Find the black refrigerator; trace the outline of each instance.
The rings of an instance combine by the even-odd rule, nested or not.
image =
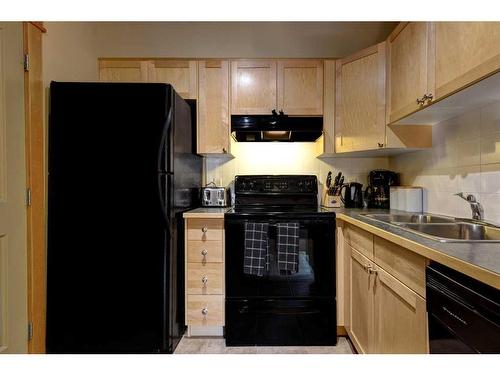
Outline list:
[[[47,328],[46,345],[48,353],[172,353],[184,332],[184,240],[182,212],[197,206],[202,175],[202,158],[195,154],[195,106],[185,101],[168,84],[130,83],[78,83],[52,82],[50,88],[50,106],[48,144],[48,239],[47,258]]]

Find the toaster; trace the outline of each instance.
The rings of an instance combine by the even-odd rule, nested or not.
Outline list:
[[[227,188],[223,187],[203,187],[201,191],[202,195],[202,206],[207,207],[224,207],[229,205],[229,192]]]

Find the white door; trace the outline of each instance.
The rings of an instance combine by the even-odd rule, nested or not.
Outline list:
[[[28,340],[27,331],[27,266],[26,214],[25,133],[24,100],[23,37],[22,23],[2,22],[0,26],[0,353],[26,353]]]

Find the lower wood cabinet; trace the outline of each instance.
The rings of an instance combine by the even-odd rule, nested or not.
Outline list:
[[[350,336],[358,351],[362,353],[368,353],[373,352],[373,329],[374,289],[373,290],[374,279],[373,275],[368,272],[372,264],[369,260],[347,244],[346,247],[350,251],[349,282],[350,286],[349,303]]]
[[[423,354],[428,352],[427,324],[426,303],[424,299],[395,278],[390,275],[378,266],[373,272],[375,273],[374,282],[374,339],[373,352],[378,353],[419,353]]]
[[[350,265],[345,269],[349,273],[346,279],[346,330],[359,353],[428,353],[427,313],[424,288],[426,259],[406,249],[375,236],[373,242],[363,241],[368,248],[361,252],[359,248],[363,242],[350,240],[353,246],[348,242],[348,235],[343,246]],[[372,234],[359,228],[352,232],[353,225],[345,225],[345,232],[357,233],[357,238],[365,238]],[[378,258],[388,268],[383,268],[377,261]],[[372,253],[374,243],[375,253]]]
[[[206,218],[185,218],[186,233],[185,252],[185,320],[188,330],[188,335],[221,335],[224,324],[224,304],[225,294],[224,285],[225,281],[224,272],[224,219]]]

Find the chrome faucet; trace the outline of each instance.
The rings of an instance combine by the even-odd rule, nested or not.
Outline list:
[[[470,194],[466,195],[465,196],[463,192],[459,192],[461,193],[453,194],[467,201],[470,205],[470,207],[472,211],[472,218],[475,220],[481,220],[483,219],[484,211],[482,206],[476,199],[474,195]]]

